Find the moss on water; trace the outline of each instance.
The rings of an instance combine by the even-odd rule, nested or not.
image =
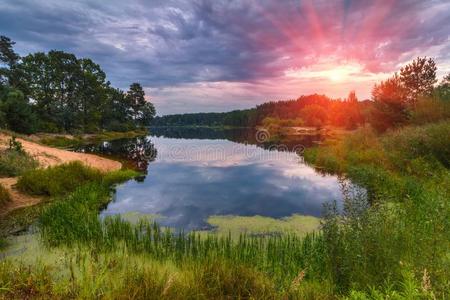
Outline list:
[[[267,217],[259,216],[212,216],[208,218],[207,222],[215,228],[214,232],[221,234],[230,234],[234,237],[238,236],[243,233],[254,235],[269,235],[287,233],[294,233],[301,236],[314,231],[319,230],[320,224],[320,218],[295,214],[291,216],[279,219]]]
[[[120,217],[125,221],[135,224],[142,220],[145,220],[149,222],[157,222],[164,218],[164,216],[157,214],[148,214],[137,212],[126,212],[128,213],[124,213],[120,214]]]

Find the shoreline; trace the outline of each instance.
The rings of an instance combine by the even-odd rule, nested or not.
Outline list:
[[[22,144],[24,151],[37,160],[40,167],[45,168],[75,161],[79,161],[85,165],[99,170],[104,173],[112,171],[116,171],[122,169],[122,163],[118,161],[92,154],[79,153],[44,145],[30,140],[19,137],[16,139]],[[18,209],[33,206],[41,203],[44,199],[44,197],[36,197],[27,195],[21,192],[15,187],[18,177],[0,177],[0,183],[4,186],[11,196],[11,201],[1,208],[0,216],[5,217]],[[0,132],[0,150],[7,149],[8,141],[12,135]]]

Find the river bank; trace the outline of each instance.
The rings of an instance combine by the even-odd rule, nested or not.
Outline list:
[[[41,168],[45,168],[76,161],[80,161],[87,166],[97,169],[103,172],[108,172],[118,170],[122,168],[122,164],[120,162],[105,158],[92,154],[78,153],[47,146],[34,142],[32,142],[33,138],[27,139],[18,138],[15,140],[22,145],[24,151],[30,156],[35,159]],[[11,200],[1,209],[0,216],[4,216],[12,211],[16,209],[38,204],[43,198],[25,194],[19,191],[15,186],[18,179],[17,177],[5,177],[0,179],[0,184],[9,192]],[[9,146],[9,142],[12,136],[5,133],[0,133],[0,151],[5,151]]]

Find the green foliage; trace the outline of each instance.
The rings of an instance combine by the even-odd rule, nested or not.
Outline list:
[[[205,299],[281,299],[286,293],[278,292],[267,277],[251,268],[232,264],[222,261],[197,264],[186,262],[182,268],[167,264],[163,264],[144,256],[130,255],[125,250],[109,254],[96,255],[85,248],[77,252],[63,255],[61,264],[70,269],[70,272],[60,272],[60,265],[40,262],[30,264],[24,263],[0,262],[0,288],[0,297],[27,299],[31,298],[44,299],[66,299],[70,298],[85,299]]]
[[[15,136],[12,136],[9,141],[9,150],[19,152],[24,152],[23,146],[21,142],[17,140]]]
[[[98,183],[102,178],[102,173],[95,169],[85,166],[80,162],[72,162],[65,164],[43,169],[38,169],[26,172],[19,179],[16,186],[22,191],[33,195],[54,196],[59,196],[64,195],[73,191],[78,187],[82,185],[93,181]]]
[[[6,204],[11,201],[10,195],[8,191],[0,183],[0,207],[5,205]]]
[[[71,148],[79,146],[83,144],[83,140],[79,138],[75,137],[73,138],[69,138],[62,136],[56,136],[54,137],[47,137],[40,140],[40,142],[46,145],[59,148]]]
[[[423,125],[429,123],[436,122],[447,119],[450,119],[450,97],[445,101],[444,96],[439,94],[437,89],[432,97],[426,97],[419,98],[416,104],[415,108],[410,114],[410,123],[416,125]]]
[[[279,120],[284,123],[279,126],[315,126],[330,125],[346,127],[352,129],[363,123],[364,119],[362,111],[373,104],[369,101],[358,102],[355,94],[350,92],[349,99],[343,100],[329,98],[323,95],[319,95],[315,94],[302,96],[295,100],[291,100],[274,102],[269,102],[259,105],[255,108],[244,110],[239,110],[223,113],[204,113],[184,114],[168,115],[160,117],[156,117],[152,122],[152,126],[216,126],[253,127],[262,125],[270,120]]]
[[[390,132],[381,139],[387,157],[393,166],[398,170],[406,172],[411,172],[415,161],[418,159],[424,159],[435,168],[432,172],[437,172],[439,169],[437,162],[450,169],[450,120],[432,124],[419,127],[408,127],[398,130]]]
[[[417,101],[420,96],[428,96],[432,94],[434,87],[434,85],[437,81],[436,76],[436,72],[437,68],[433,58],[419,57],[400,69],[400,80],[404,89],[406,93],[406,100],[410,106],[415,107]]]
[[[318,165],[327,164],[329,170],[346,173],[354,182],[366,187],[369,197],[354,195],[345,201],[345,209],[343,217],[332,208],[328,212],[323,227],[329,269],[331,273],[332,282],[345,294],[353,289],[349,299],[383,299],[388,295],[396,295],[400,299],[411,299],[411,297],[431,297],[429,291],[433,290],[437,298],[445,298],[449,289],[448,276],[449,264],[448,255],[450,208],[448,201],[450,194],[450,180],[448,144],[450,133],[449,121],[418,127],[406,127],[378,136],[369,129],[362,129],[333,144],[307,152],[306,159]],[[429,276],[430,286],[426,292],[411,286],[418,282],[405,277],[406,272],[415,278]],[[374,286],[376,295],[371,293]]]
[[[155,109],[152,103],[146,101],[145,97],[145,93],[139,83],[132,83],[128,92],[126,96],[126,102],[130,105],[132,112],[131,119],[135,120],[138,124],[143,125],[149,125],[151,121],[154,117],[156,113]]]
[[[28,100],[24,97],[23,93],[19,90],[0,85],[0,126],[20,133],[30,134],[36,132],[37,119]]]
[[[19,151],[7,149],[8,150],[0,150],[0,177],[12,177],[19,176],[24,173],[30,170],[37,168],[39,164],[37,160],[36,160],[25,152],[23,151]]]
[[[90,144],[99,142],[104,141],[109,141],[118,139],[131,138],[142,136],[146,136],[149,132],[145,129],[141,130],[136,130],[120,132],[105,131],[98,133],[87,135],[76,135],[72,137],[60,136],[50,136],[42,138],[40,141],[42,143],[49,146],[61,148],[72,148],[80,146],[86,144]]]
[[[155,114],[155,110],[152,104],[145,100],[145,94],[141,86],[137,83],[132,84],[127,94],[117,89],[112,88],[106,80],[106,75],[98,64],[87,58],[77,58],[74,54],[53,50],[47,53],[39,52],[20,58],[13,50],[14,42],[7,37],[1,36],[0,43],[0,60],[7,66],[0,69],[0,126],[18,132],[30,134],[38,130],[46,132],[69,132],[80,131],[92,133],[106,128],[123,131],[149,125]]]

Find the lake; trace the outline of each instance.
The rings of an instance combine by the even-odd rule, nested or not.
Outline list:
[[[130,166],[142,171],[145,175],[118,186],[112,201],[102,213],[103,216],[136,212],[144,214],[158,215],[158,222],[164,225],[186,230],[211,228],[206,219],[212,215],[264,216],[276,218],[288,217],[294,214],[321,216],[324,203],[335,201],[341,206],[343,195],[342,189],[343,183],[338,177],[319,173],[313,168],[304,163],[301,154],[302,150],[321,138],[317,136],[307,136],[292,138],[287,142],[270,142],[265,132],[245,129],[219,130],[207,128],[152,128],[148,137],[119,140],[81,147],[78,151],[97,153],[107,156],[119,157]]]

